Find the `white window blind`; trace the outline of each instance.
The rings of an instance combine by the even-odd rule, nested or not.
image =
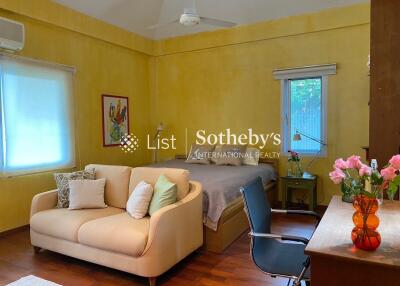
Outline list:
[[[72,91],[72,72],[63,68],[32,61],[15,58],[0,56],[0,129],[1,133],[0,142],[0,172],[4,175],[11,175],[38,172],[60,168],[67,168],[75,166]]]

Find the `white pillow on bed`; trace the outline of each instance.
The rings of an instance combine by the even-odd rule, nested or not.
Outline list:
[[[153,189],[152,185],[144,181],[140,181],[136,186],[132,192],[127,202],[126,206],[126,210],[132,217],[136,219],[140,219],[144,217],[148,212],[149,207],[153,194]]]
[[[244,154],[245,156],[246,146],[244,145],[230,145],[226,144],[228,145],[222,145],[220,154],[217,154],[216,161],[216,165],[225,165],[238,166],[242,165]]]
[[[222,150],[222,145],[216,145],[214,151],[212,152],[212,156],[210,161],[215,164],[216,164],[217,160],[218,154],[220,154]]]
[[[244,165],[258,166],[260,155],[260,150],[257,148],[252,147],[248,147],[246,150],[246,151],[243,162]]]

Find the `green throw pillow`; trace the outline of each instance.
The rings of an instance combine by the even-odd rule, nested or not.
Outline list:
[[[158,210],[164,207],[174,203],[177,201],[177,185],[171,182],[163,175],[161,175],[158,179],[155,185],[154,192],[150,205],[149,210],[149,214],[151,215],[157,211]]]

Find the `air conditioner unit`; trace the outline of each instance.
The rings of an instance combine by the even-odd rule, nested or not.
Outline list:
[[[24,25],[21,23],[15,21],[0,17],[0,48],[9,50],[14,51],[19,51],[23,49],[25,36],[24,29]]]

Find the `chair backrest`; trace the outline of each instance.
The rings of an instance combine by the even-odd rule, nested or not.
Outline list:
[[[243,197],[245,209],[247,215],[249,220],[251,230],[254,232],[263,233],[271,233],[271,208],[266,195],[264,189],[261,177],[257,177],[257,178],[249,183],[245,186],[241,188],[241,192]]]

